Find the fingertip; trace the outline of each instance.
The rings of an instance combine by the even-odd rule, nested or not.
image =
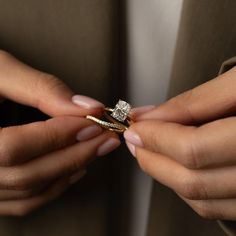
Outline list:
[[[148,111],[143,113],[136,117],[135,118],[136,121],[138,121],[150,119],[167,120],[169,117],[169,115],[167,111],[164,106],[159,106],[161,107],[156,107]]]
[[[72,102],[76,105],[83,108],[88,109],[103,109],[104,107],[104,105],[100,102],[94,99],[87,96],[81,95],[74,95],[72,98]]]
[[[133,108],[132,108],[130,112],[130,116],[135,119],[144,114],[145,114],[150,111],[156,108],[156,106],[154,105],[146,105],[148,106],[144,106]]]
[[[105,142],[101,144],[97,150],[97,156],[102,156],[106,155],[114,150],[120,146],[121,142],[118,138],[113,137],[109,137],[111,138],[108,138]]]
[[[99,156],[103,156],[108,154],[120,146],[121,143],[120,138],[117,133],[110,131],[102,129],[105,130],[101,136],[102,143],[101,141],[98,147],[96,155]]]
[[[73,95],[71,99],[71,100],[75,113],[79,115],[80,116],[84,117],[87,115],[91,115],[99,118],[100,117],[101,117],[104,111],[105,105],[100,102],[92,98],[82,95]]]
[[[125,131],[123,135],[125,139],[127,142],[132,144],[136,146],[143,147],[144,145],[142,140],[138,133],[137,133],[133,130],[128,129],[128,130]]]
[[[91,124],[93,125],[90,125],[82,129],[78,132],[76,137],[77,141],[85,141],[95,137],[101,134],[103,131],[101,127],[95,124]]]
[[[127,141],[126,140],[126,144],[129,150],[134,157],[136,157],[136,150],[135,145],[134,145],[131,143]]]

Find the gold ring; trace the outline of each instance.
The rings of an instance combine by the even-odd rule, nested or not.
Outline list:
[[[113,112],[114,110],[114,109],[107,107],[106,106],[104,113],[104,117],[108,120],[113,123],[120,124],[121,124],[126,127],[127,130],[128,128],[131,124],[132,122],[133,124],[132,118],[131,120],[130,116],[127,115],[126,119],[121,123],[121,122],[114,118],[113,118],[111,114],[113,113],[109,114],[108,112]]]
[[[111,131],[114,131],[119,133],[123,133],[127,128],[127,127],[121,124],[113,123],[101,120],[93,116],[87,115],[86,118],[95,122],[101,126],[102,127]]]
[[[133,122],[129,115],[130,109],[131,111],[131,106],[127,102],[120,100],[119,100],[114,109],[109,107],[106,107],[104,111],[104,118],[108,120],[109,121],[106,121],[102,120],[90,115],[87,115],[86,118],[95,122],[101,126],[102,127],[111,131],[113,131],[119,133],[123,133]],[[111,114],[108,113],[110,112]]]

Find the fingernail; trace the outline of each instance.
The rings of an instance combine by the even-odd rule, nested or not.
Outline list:
[[[153,110],[153,109],[157,107],[154,105],[148,105],[146,106],[145,106],[134,108],[130,111],[130,115],[134,116],[138,116],[146,112]]]
[[[103,156],[109,153],[117,148],[120,144],[121,143],[120,140],[114,138],[110,138],[100,146],[97,151],[97,156]]]
[[[74,184],[80,180],[86,173],[88,171],[84,170],[79,170],[78,172],[71,176],[69,180],[69,184]]]
[[[129,130],[126,130],[124,133],[124,137],[126,140],[128,142],[136,146],[142,147],[144,146],[142,141],[139,135],[133,131]]]
[[[86,96],[80,95],[74,95],[72,98],[72,102],[77,105],[84,108],[89,109],[99,108],[103,108],[105,106],[102,103],[92,98]]]
[[[136,155],[135,146],[132,144],[128,142],[126,142],[126,144],[129,150],[134,157],[136,157]]]
[[[80,130],[77,134],[76,139],[79,141],[85,141],[95,137],[101,134],[103,131],[101,127],[97,125],[93,125],[86,127]]]

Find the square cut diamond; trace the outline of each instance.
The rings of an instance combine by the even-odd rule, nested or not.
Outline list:
[[[114,109],[111,115],[114,118],[121,122],[124,122],[126,119],[131,109],[131,107],[127,102],[120,100],[119,100]]]

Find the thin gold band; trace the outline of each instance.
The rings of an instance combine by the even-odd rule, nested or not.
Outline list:
[[[86,118],[95,122],[101,126],[102,127],[111,131],[117,132],[118,133],[122,133],[126,130],[127,130],[129,125],[133,122],[129,116],[127,117],[126,122],[128,124],[124,124],[111,117],[108,113],[109,112],[113,112],[113,109],[108,107],[106,107],[104,112],[104,116],[108,121],[106,121],[102,120],[90,115],[87,115]],[[111,122],[108,122],[109,120]]]
[[[87,115],[86,118],[93,121],[97,123],[102,127],[111,131],[113,131],[119,133],[123,133],[127,128],[126,126],[121,124],[108,122],[106,121],[101,120],[93,116]]]
[[[111,131],[114,131],[118,133],[123,133],[133,122],[130,116],[129,117],[129,113],[131,109],[131,105],[123,100],[119,99],[119,100],[115,106],[114,109],[109,107],[105,107],[103,117],[106,120],[102,120],[90,115],[87,115],[86,118],[95,122],[101,126],[102,127]]]

